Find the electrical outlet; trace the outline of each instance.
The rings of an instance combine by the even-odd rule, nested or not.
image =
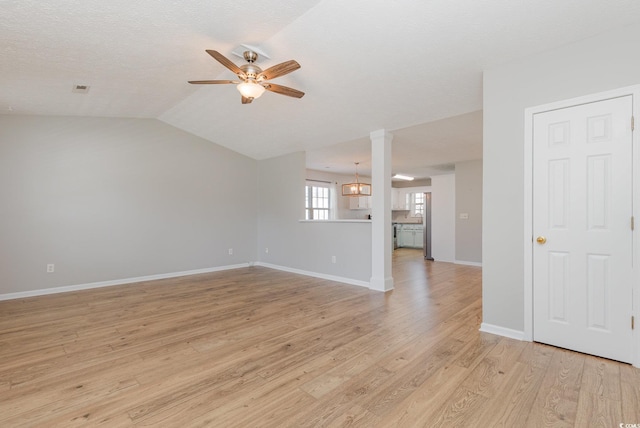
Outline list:
[[[233,249],[231,248],[228,249],[228,254],[231,255],[233,255]]]
[[[267,246],[265,249],[265,253],[269,253],[269,249]]]
[[[46,267],[46,272],[49,273],[54,273],[55,271],[55,265],[53,264],[47,264]]]
[[[332,256],[331,260],[333,261],[331,262],[335,264],[337,261],[335,254],[334,256]]]

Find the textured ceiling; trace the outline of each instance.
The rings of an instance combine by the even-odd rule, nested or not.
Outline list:
[[[206,2],[199,0],[171,1],[144,0],[128,1],[121,0],[99,1],[24,0],[8,1],[1,0],[0,6],[0,107],[5,112],[11,107],[15,113],[155,118],[198,89],[186,83],[196,75],[214,75],[225,70],[203,51],[212,48],[227,53],[240,42],[258,44],[271,38],[319,1],[301,0],[284,4],[277,0],[218,2]],[[82,95],[70,92],[74,84],[86,84],[91,86],[88,94]]]
[[[454,128],[469,126],[469,132],[477,132],[477,116],[465,114],[482,109],[482,70],[493,66],[640,21],[640,3],[636,0],[429,0],[328,0],[204,2],[200,0],[77,1],[43,0],[0,0],[0,113],[156,118],[258,160],[299,150],[312,151],[365,140],[371,131],[383,128],[393,131],[399,144],[430,153],[442,146],[443,136],[432,128],[422,124],[460,115]],[[205,53],[205,49],[216,49],[239,64],[243,61],[230,53],[241,43],[258,46],[272,58],[261,63],[262,68],[294,58],[303,68],[274,81],[307,92],[301,100],[268,92],[250,105],[242,105],[234,85],[189,86],[187,79],[231,79],[234,75]],[[454,162],[456,156],[468,157],[467,150],[428,157],[423,166]],[[91,85],[88,94],[72,93],[74,84]],[[397,167],[418,170],[420,166],[409,164]],[[481,144],[481,135],[475,135],[474,144]]]

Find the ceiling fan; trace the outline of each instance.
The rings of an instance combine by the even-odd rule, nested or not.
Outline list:
[[[265,90],[292,97],[300,98],[304,96],[304,92],[284,86],[268,82],[270,80],[287,74],[300,68],[300,65],[294,60],[287,61],[273,66],[263,71],[255,62],[258,58],[258,54],[252,51],[246,51],[243,53],[244,59],[249,63],[238,66],[217,51],[213,50],[206,50],[206,52],[223,65],[237,75],[240,81],[230,80],[208,80],[188,81],[188,83],[195,84],[238,84],[237,87],[242,96],[242,104],[248,104],[263,94]]]

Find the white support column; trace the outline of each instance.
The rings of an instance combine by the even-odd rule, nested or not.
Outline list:
[[[394,288],[392,273],[392,244],[391,191],[391,143],[394,136],[383,129],[369,133],[372,145],[372,276],[370,282],[370,289],[386,292]]]

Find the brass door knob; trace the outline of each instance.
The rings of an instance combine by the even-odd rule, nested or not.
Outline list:
[[[541,245],[546,243],[546,238],[543,236],[538,236],[536,240],[537,243],[541,244]]]

